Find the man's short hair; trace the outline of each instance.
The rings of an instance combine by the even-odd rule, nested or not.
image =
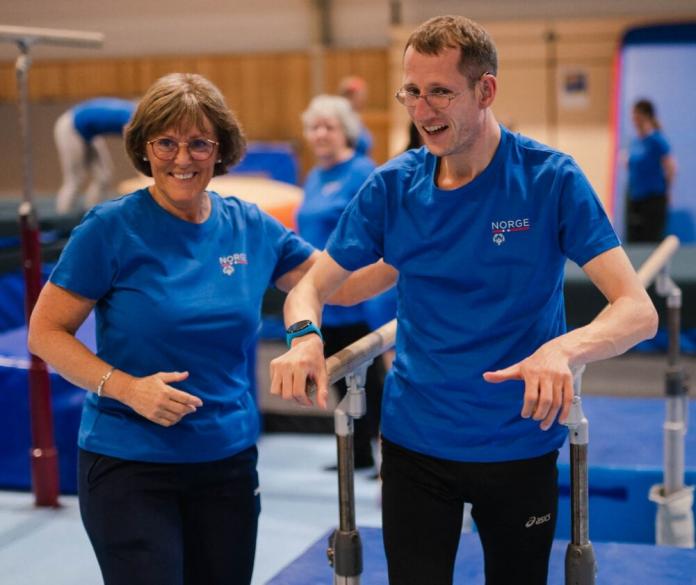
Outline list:
[[[449,15],[434,17],[421,24],[410,36],[406,44],[405,50],[411,47],[419,53],[427,55],[437,55],[449,48],[460,48],[460,58],[459,69],[470,81],[473,86],[483,74],[488,73],[496,75],[498,66],[496,47],[489,33],[479,24],[465,17]]]

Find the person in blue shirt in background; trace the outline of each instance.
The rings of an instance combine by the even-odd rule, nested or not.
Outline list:
[[[78,489],[81,515],[107,585],[169,585],[174,584],[249,585],[253,568],[260,500],[256,444],[260,422],[247,368],[260,322],[262,298],[269,284],[288,291],[318,257],[312,246],[252,204],[206,190],[212,176],[224,174],[245,153],[244,133],[217,88],[200,75],[176,73],[157,80],[144,96],[126,130],[126,150],[136,169],[154,180],[151,186],[93,207],[74,230],[32,313],[29,329],[29,347],[68,380],[89,391],[85,399],[79,433]],[[80,343],[74,334],[93,308],[96,314],[97,354]]]
[[[676,165],[670,147],[662,131],[652,101],[641,99],[634,104],[632,114],[633,122],[638,136],[631,142],[628,161],[627,242],[659,242],[665,237],[669,199],[669,191],[676,172]]]
[[[343,211],[376,166],[371,159],[355,151],[360,131],[360,121],[346,98],[325,94],[314,97],[302,115],[305,139],[315,158],[316,164],[308,173],[304,187],[304,199],[297,212],[297,226],[299,234],[317,249],[323,250]],[[367,369],[366,386],[367,413],[355,421],[354,448],[355,469],[369,469],[375,466],[371,443],[378,438],[384,367],[381,360],[377,360]],[[352,307],[324,306],[322,328],[327,357],[367,334],[371,331],[366,315],[366,302]],[[341,380],[337,385],[342,395],[347,391],[345,381]]]
[[[67,214],[72,211],[88,177],[91,180],[84,191],[84,208],[88,209],[106,198],[110,193],[113,170],[113,164],[104,135],[120,135],[136,109],[136,102],[115,98],[97,98],[82,102],[62,114],[57,120],[54,126],[54,136],[62,171],[63,181],[56,198],[56,212],[61,215]]]
[[[497,54],[492,38],[479,24],[460,16],[441,16],[423,23],[409,36],[403,57],[403,86],[395,93],[423,137],[424,148],[409,150],[376,170],[347,207],[319,260],[288,296],[283,313],[290,330],[299,319],[318,323],[328,295],[355,270],[382,258],[381,283],[397,282],[396,357],[385,383],[382,411],[382,523],[390,584],[394,585],[451,585],[465,502],[469,502],[483,547],[486,585],[545,585],[557,513],[557,454],[568,432],[564,426],[573,396],[573,367],[620,354],[656,332],[657,314],[620,244],[594,190],[572,157],[508,130],[497,122],[492,109],[498,89]],[[316,381],[318,405],[326,404],[327,376],[321,339],[311,332],[293,339],[291,350],[271,362],[272,393],[309,404],[305,389],[307,378]],[[609,301],[609,308],[588,325],[566,332],[563,292],[564,268],[568,257],[579,265]]]
[[[371,156],[374,141],[371,133],[361,120],[360,115],[367,103],[368,90],[366,81],[358,76],[352,75],[343,78],[339,83],[338,94],[348,100],[353,110],[358,117],[360,125],[359,133],[354,145],[354,148],[359,155]]]

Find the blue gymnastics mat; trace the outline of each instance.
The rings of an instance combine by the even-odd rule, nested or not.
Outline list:
[[[597,585],[696,585],[696,551],[667,547],[633,544],[603,543],[593,543],[598,566]],[[269,581],[266,585],[330,585],[332,581],[332,570],[326,561],[326,551],[329,532],[314,543],[299,557]],[[360,533],[363,545],[363,573],[361,579],[362,585],[384,585],[388,584],[386,564],[382,542],[382,531],[378,528],[361,528]],[[474,534],[462,534],[455,567],[454,585],[484,585],[483,558],[479,538]],[[567,541],[556,540],[553,546],[549,571],[548,585],[564,585],[564,561]]]
[[[663,426],[665,415],[665,400],[661,398],[642,399],[589,396],[583,398],[583,409],[589,422],[588,472],[589,476],[589,520],[590,538],[595,541],[655,543],[655,527],[656,505],[648,499],[650,486],[663,483]],[[556,538],[567,539],[570,534],[570,478],[569,451],[567,440],[559,455],[559,508]],[[696,428],[691,428],[685,438],[685,485],[696,485]],[[696,400],[689,401],[689,419],[692,425],[696,424]]]

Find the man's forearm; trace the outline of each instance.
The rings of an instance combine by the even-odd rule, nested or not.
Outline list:
[[[654,336],[657,326],[657,315],[647,295],[643,301],[627,298],[619,299],[599,314],[590,324],[576,329],[556,339],[572,365],[583,364],[610,358],[622,354],[639,342]]]
[[[321,317],[324,303],[320,299],[316,288],[302,281],[288,293],[283,309],[285,325],[288,326],[301,320],[307,319],[319,326],[321,323]]]

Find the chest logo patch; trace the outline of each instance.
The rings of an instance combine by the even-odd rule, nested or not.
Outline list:
[[[531,226],[529,218],[519,218],[517,219],[500,220],[491,222],[492,240],[498,246],[502,245],[506,240],[505,234],[513,232],[523,232],[531,230]]]
[[[228,276],[233,274],[235,271],[235,265],[244,265],[248,264],[247,256],[246,253],[236,253],[225,256],[221,256],[219,260],[223,273]]]

